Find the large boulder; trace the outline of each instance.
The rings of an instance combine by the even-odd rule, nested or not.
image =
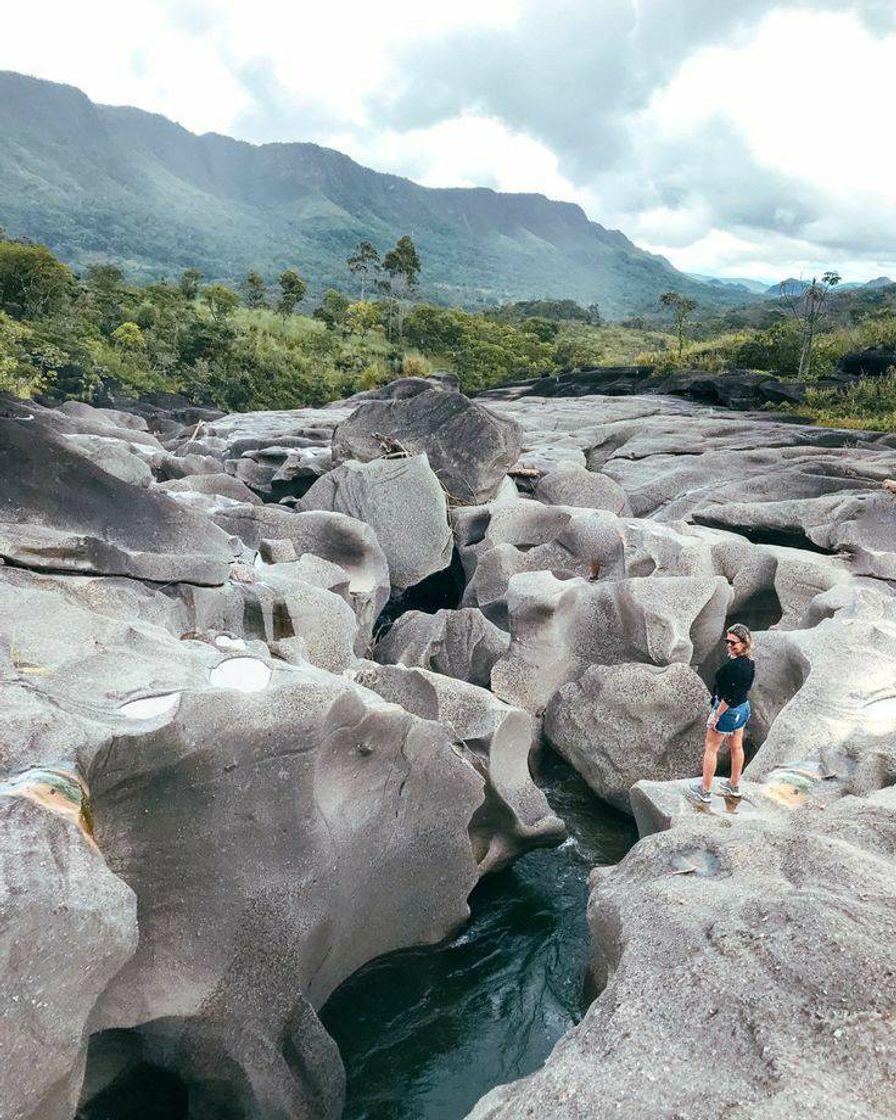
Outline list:
[[[783,544],[791,543],[828,553],[848,556],[853,573],[885,579],[896,579],[896,497],[887,490],[879,489],[869,494],[834,493],[805,500],[790,499],[755,502],[731,502],[694,515],[700,523],[736,529],[755,539],[765,539]]]
[[[593,665],[583,675],[560,688],[546,708],[544,733],[549,743],[570,762],[600,797],[626,812],[630,812],[629,789],[641,779],[665,781],[692,775],[699,770],[710,696],[700,677],[688,665],[676,663],[664,667],[638,664]]]
[[[3,1006],[0,1100],[7,1120],[69,1120],[75,1114],[87,1050],[87,1035],[99,996],[136,949],[137,940],[136,899],[132,891],[109,870],[88,832],[88,821],[82,814],[83,791],[75,775],[59,771],[34,769],[0,785],[0,995]]]
[[[366,462],[399,449],[412,454],[426,453],[430,464],[451,499],[466,503],[479,503],[492,497],[506,474],[519,457],[522,435],[517,424],[468,399],[460,393],[429,389],[408,398],[363,403],[335,429],[332,454],[337,462],[353,459]]]
[[[227,579],[236,552],[229,537],[207,519],[181,507],[163,495],[125,482],[74,451],[40,416],[6,410],[0,417],[0,557],[14,564],[41,570],[64,570],[128,576],[160,582],[180,581],[219,585]]]
[[[509,651],[492,669],[492,687],[496,695],[511,703],[540,714],[560,686],[578,678],[592,664],[613,665],[637,662],[661,666],[676,663],[700,665],[718,646],[733,593],[723,576],[612,580],[590,583],[579,578],[561,580],[544,571],[512,576],[507,595],[511,640]]]
[[[563,463],[540,479],[535,488],[535,495],[538,500],[553,505],[608,510],[623,517],[631,512],[625,491],[612,479],[597,472],[589,471],[579,466]]]
[[[466,510],[455,516],[455,531],[468,580],[463,599],[464,606],[476,606],[490,619],[502,627],[507,627],[507,591],[512,576],[525,572],[549,572],[561,578],[577,576],[589,579],[623,576],[625,537],[621,522],[610,512],[549,506],[536,502],[519,501],[479,509],[478,517],[465,516]]]
[[[471,1112],[468,1120],[514,1120],[525,1115],[547,1120],[636,1116],[640,1119],[771,1120],[812,1113],[841,1120],[884,1120],[891,1115],[891,1022],[896,1010],[891,960],[893,849],[896,838],[896,790],[890,788],[867,799],[847,798],[824,812],[718,818],[691,809],[690,823],[642,840],[617,867],[593,872],[589,913],[593,945],[592,971],[602,995],[535,1074],[489,1093]]]
[[[324,475],[307,492],[300,503],[303,510],[330,510],[354,517],[372,528],[386,556],[392,588],[400,592],[450,565],[453,545],[444,493],[424,454],[404,458],[380,459],[365,463],[349,461]]]
[[[282,507],[241,505],[221,507],[214,515],[216,523],[240,539],[249,549],[259,551],[266,541],[290,541],[297,558],[309,554],[327,560],[343,569],[349,578],[349,595],[364,635],[369,640],[376,620],[389,598],[390,578],[386,557],[372,529],[356,519],[340,513],[318,510],[296,513]]]
[[[896,367],[896,347],[891,343],[868,347],[860,351],[851,351],[841,357],[838,363],[838,369],[851,377],[881,377],[885,375]]]
[[[410,610],[399,617],[385,636],[376,645],[373,656],[379,663],[421,667],[482,687],[489,688],[493,664],[509,649],[510,636],[488,621],[480,610],[472,608],[463,608],[459,610],[440,610],[433,614]]]

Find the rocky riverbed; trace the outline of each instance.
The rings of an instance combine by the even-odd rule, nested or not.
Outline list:
[[[601,798],[634,817],[642,839],[618,865],[593,873],[588,911],[594,1003],[536,1073],[486,1094],[470,1120],[601,1117],[767,1120],[811,1109],[832,1119],[893,1117],[896,898],[896,496],[896,436],[826,430],[659,396],[537,398],[509,389],[469,401],[445,378],[406,381],[325,409],[224,416],[174,400],[123,402],[115,409],[0,401],[0,673],[5,721],[0,744],[0,946],[4,1011],[0,1100],[13,1120],[65,1120],[130,1095],[136,1116],[163,1082],[182,1117],[338,1120],[344,1104],[344,1066],[317,1013],[346,979],[383,954],[445,942],[465,925],[470,891],[529,850],[562,843],[567,829],[531,775],[543,742],[568,760]],[[696,806],[685,791],[698,766],[710,677],[722,659],[724,628],[737,619],[759,631],[745,800]]]

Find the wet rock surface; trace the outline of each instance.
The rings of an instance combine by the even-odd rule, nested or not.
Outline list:
[[[488,1094],[470,1114],[478,1120],[595,1116],[776,1118],[810,1108],[832,1118],[885,1117],[896,987],[890,962],[896,771],[896,521],[892,435],[819,429],[662,396],[540,398],[509,392],[470,402],[447,380],[436,389],[411,379],[377,395],[320,409],[225,416],[164,398],[113,410],[4,401],[0,423],[0,677],[4,706],[0,777],[5,1005],[3,1104],[17,1120],[94,1116],[154,1084],[183,1116],[339,1118],[345,1081],[338,1053],[317,1018],[331,992],[381,954],[442,942],[465,923],[471,889],[530,849],[560,842],[565,829],[533,779],[545,741],[560,750],[599,795],[633,816],[644,839],[617,867],[591,880],[592,977],[601,995],[537,1073]],[[744,797],[697,806],[688,794],[725,627],[740,620],[758,632]]]

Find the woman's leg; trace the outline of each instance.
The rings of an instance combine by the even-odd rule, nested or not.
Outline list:
[[[739,783],[743,769],[744,763],[744,751],[743,746],[744,728],[742,727],[731,734],[730,741],[731,772],[730,779],[731,785],[736,787]]]
[[[703,767],[703,789],[709,792],[716,771],[718,751],[725,737],[724,733],[712,729],[708,729],[705,737]]]

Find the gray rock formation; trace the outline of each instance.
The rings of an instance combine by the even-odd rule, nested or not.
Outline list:
[[[70,1120],[75,1112],[84,1071],[87,1035],[98,999],[106,986],[133,953],[137,944],[136,898],[129,888],[109,870],[87,831],[82,812],[82,789],[75,775],[59,771],[31,770],[0,784],[0,993],[3,1005],[0,1093],[4,1116],[12,1120]]]
[[[644,839],[618,866],[593,873],[589,913],[594,947],[592,969],[602,993],[580,1024],[562,1039],[541,1071],[489,1094],[471,1111],[469,1120],[513,1120],[526,1114],[550,1120],[631,1115],[648,1120],[688,1117],[698,1120],[777,1120],[809,1110],[841,1120],[882,1120],[891,1114],[889,1020],[896,1011],[890,964],[892,853],[896,798],[892,787],[866,799],[846,798],[824,813],[742,817],[735,828],[691,810],[690,823]]]
[[[533,782],[530,773],[530,758],[538,745],[539,727],[530,714],[502,703],[485,690],[426,670],[383,665],[365,667],[354,674],[357,680],[386,699],[419,716],[445,725],[465,746],[474,762],[486,779],[486,799],[470,826],[478,862],[483,872],[500,868],[531,845],[558,843],[565,835],[564,823],[551,811],[544,795]]]
[[[286,1061],[280,1039],[323,1002],[340,981],[372,957],[406,945],[438,942],[466,918],[466,896],[479,875],[467,830],[483,796],[483,779],[452,748],[445,731],[341,679],[318,670],[277,668],[266,688],[249,693],[226,688],[184,691],[176,708],[116,732],[88,767],[97,841],[114,872],[132,887],[140,902],[140,943],[136,954],[107,991],[96,1013],[95,1029],[136,1029],[146,1058],[188,1081],[193,1109],[214,1108],[222,1065],[241,1072],[242,1114],[304,1115],[309,1087],[300,1066]],[[338,1116],[338,1101],[314,1115]]]
[[[330,510],[354,517],[372,528],[386,556],[392,588],[400,592],[450,565],[453,544],[444,493],[424,454],[404,458],[380,459],[365,463],[349,461],[331,471],[314,484],[302,499],[301,506],[303,510]]]
[[[161,582],[171,581],[216,584],[226,581],[235,552],[227,535],[206,520],[179,506],[166,497],[131,485],[73,451],[38,415],[29,421],[22,415],[0,415],[0,559],[32,568],[129,576]]]
[[[661,666],[676,662],[699,665],[717,646],[732,596],[731,589],[723,577],[668,577],[651,580],[634,579],[589,583],[580,579],[561,580],[544,571],[513,576],[507,593],[511,638],[509,652],[492,669],[492,689],[501,699],[540,714],[561,686],[580,677],[589,666],[641,662]]]
[[[534,493],[538,500],[551,505],[605,509],[616,514],[625,516],[631,513],[626,493],[619,484],[602,474],[569,464],[562,464],[548,473],[538,482]]]
[[[520,450],[520,430],[515,422],[497,415],[459,393],[428,389],[409,398],[362,403],[334,432],[333,457],[339,462],[351,459],[367,462],[399,448],[411,454],[427,453],[429,463],[450,497],[464,503],[477,503],[492,498],[507,472],[517,460]]]
[[[626,812],[630,812],[629,789],[640,780],[667,781],[692,775],[702,752],[710,696],[699,676],[686,665],[676,663],[663,667],[636,664],[592,665],[581,677],[563,686],[553,697],[545,714],[545,735],[549,743],[571,763],[600,797]]]
[[[381,663],[420,667],[486,688],[490,685],[491,671],[494,664],[508,650],[510,636],[488,621],[479,609],[464,608],[459,610],[441,610],[431,615],[411,610],[401,616],[374,649],[374,659]]]
[[[533,846],[558,841],[562,828],[529,774],[544,711],[547,735],[603,796],[631,809],[644,839],[617,868],[594,875],[590,911],[599,999],[532,1078],[494,1091],[474,1111],[475,1120],[572,1120],[572,1116],[776,1120],[808,1110],[840,1120],[888,1117],[888,1031],[896,1003],[889,960],[896,778],[896,586],[892,435],[830,431],[660,398],[469,402],[457,392],[414,383],[388,387],[378,401],[225,417],[164,396],[110,410],[4,401],[0,435],[0,676],[4,701],[0,757],[0,943],[7,966],[0,1100],[15,1120],[67,1120],[79,1095],[100,1116],[144,1062],[160,1067],[190,1092],[190,1118],[284,1116],[339,1120],[344,1081],[339,1057],[316,1016],[332,988],[377,954],[442,939],[466,919],[468,893],[481,874]],[[698,769],[707,681],[723,654],[719,639],[735,619],[759,631],[744,797],[695,805],[686,788]],[[443,487],[465,579],[462,609],[400,615],[374,650],[373,630],[393,587],[414,586],[451,555]],[[515,464],[542,471],[533,500],[506,475]]]
[[[213,516],[216,522],[243,542],[249,549],[258,550],[264,540],[290,540],[298,557],[308,554],[327,560],[343,569],[349,578],[349,595],[366,638],[372,635],[373,626],[389,597],[390,579],[387,561],[372,529],[358,520],[337,512],[309,511],[297,514],[280,507],[264,506],[223,507]]]
[[[536,502],[517,501],[496,506],[456,512],[454,519],[460,554],[468,579],[463,601],[465,606],[475,606],[498,625],[507,626],[507,594],[511,577],[524,572],[550,572],[562,578],[578,576],[588,579],[618,577],[624,573],[625,532],[619,520],[610,512],[546,506]]]

